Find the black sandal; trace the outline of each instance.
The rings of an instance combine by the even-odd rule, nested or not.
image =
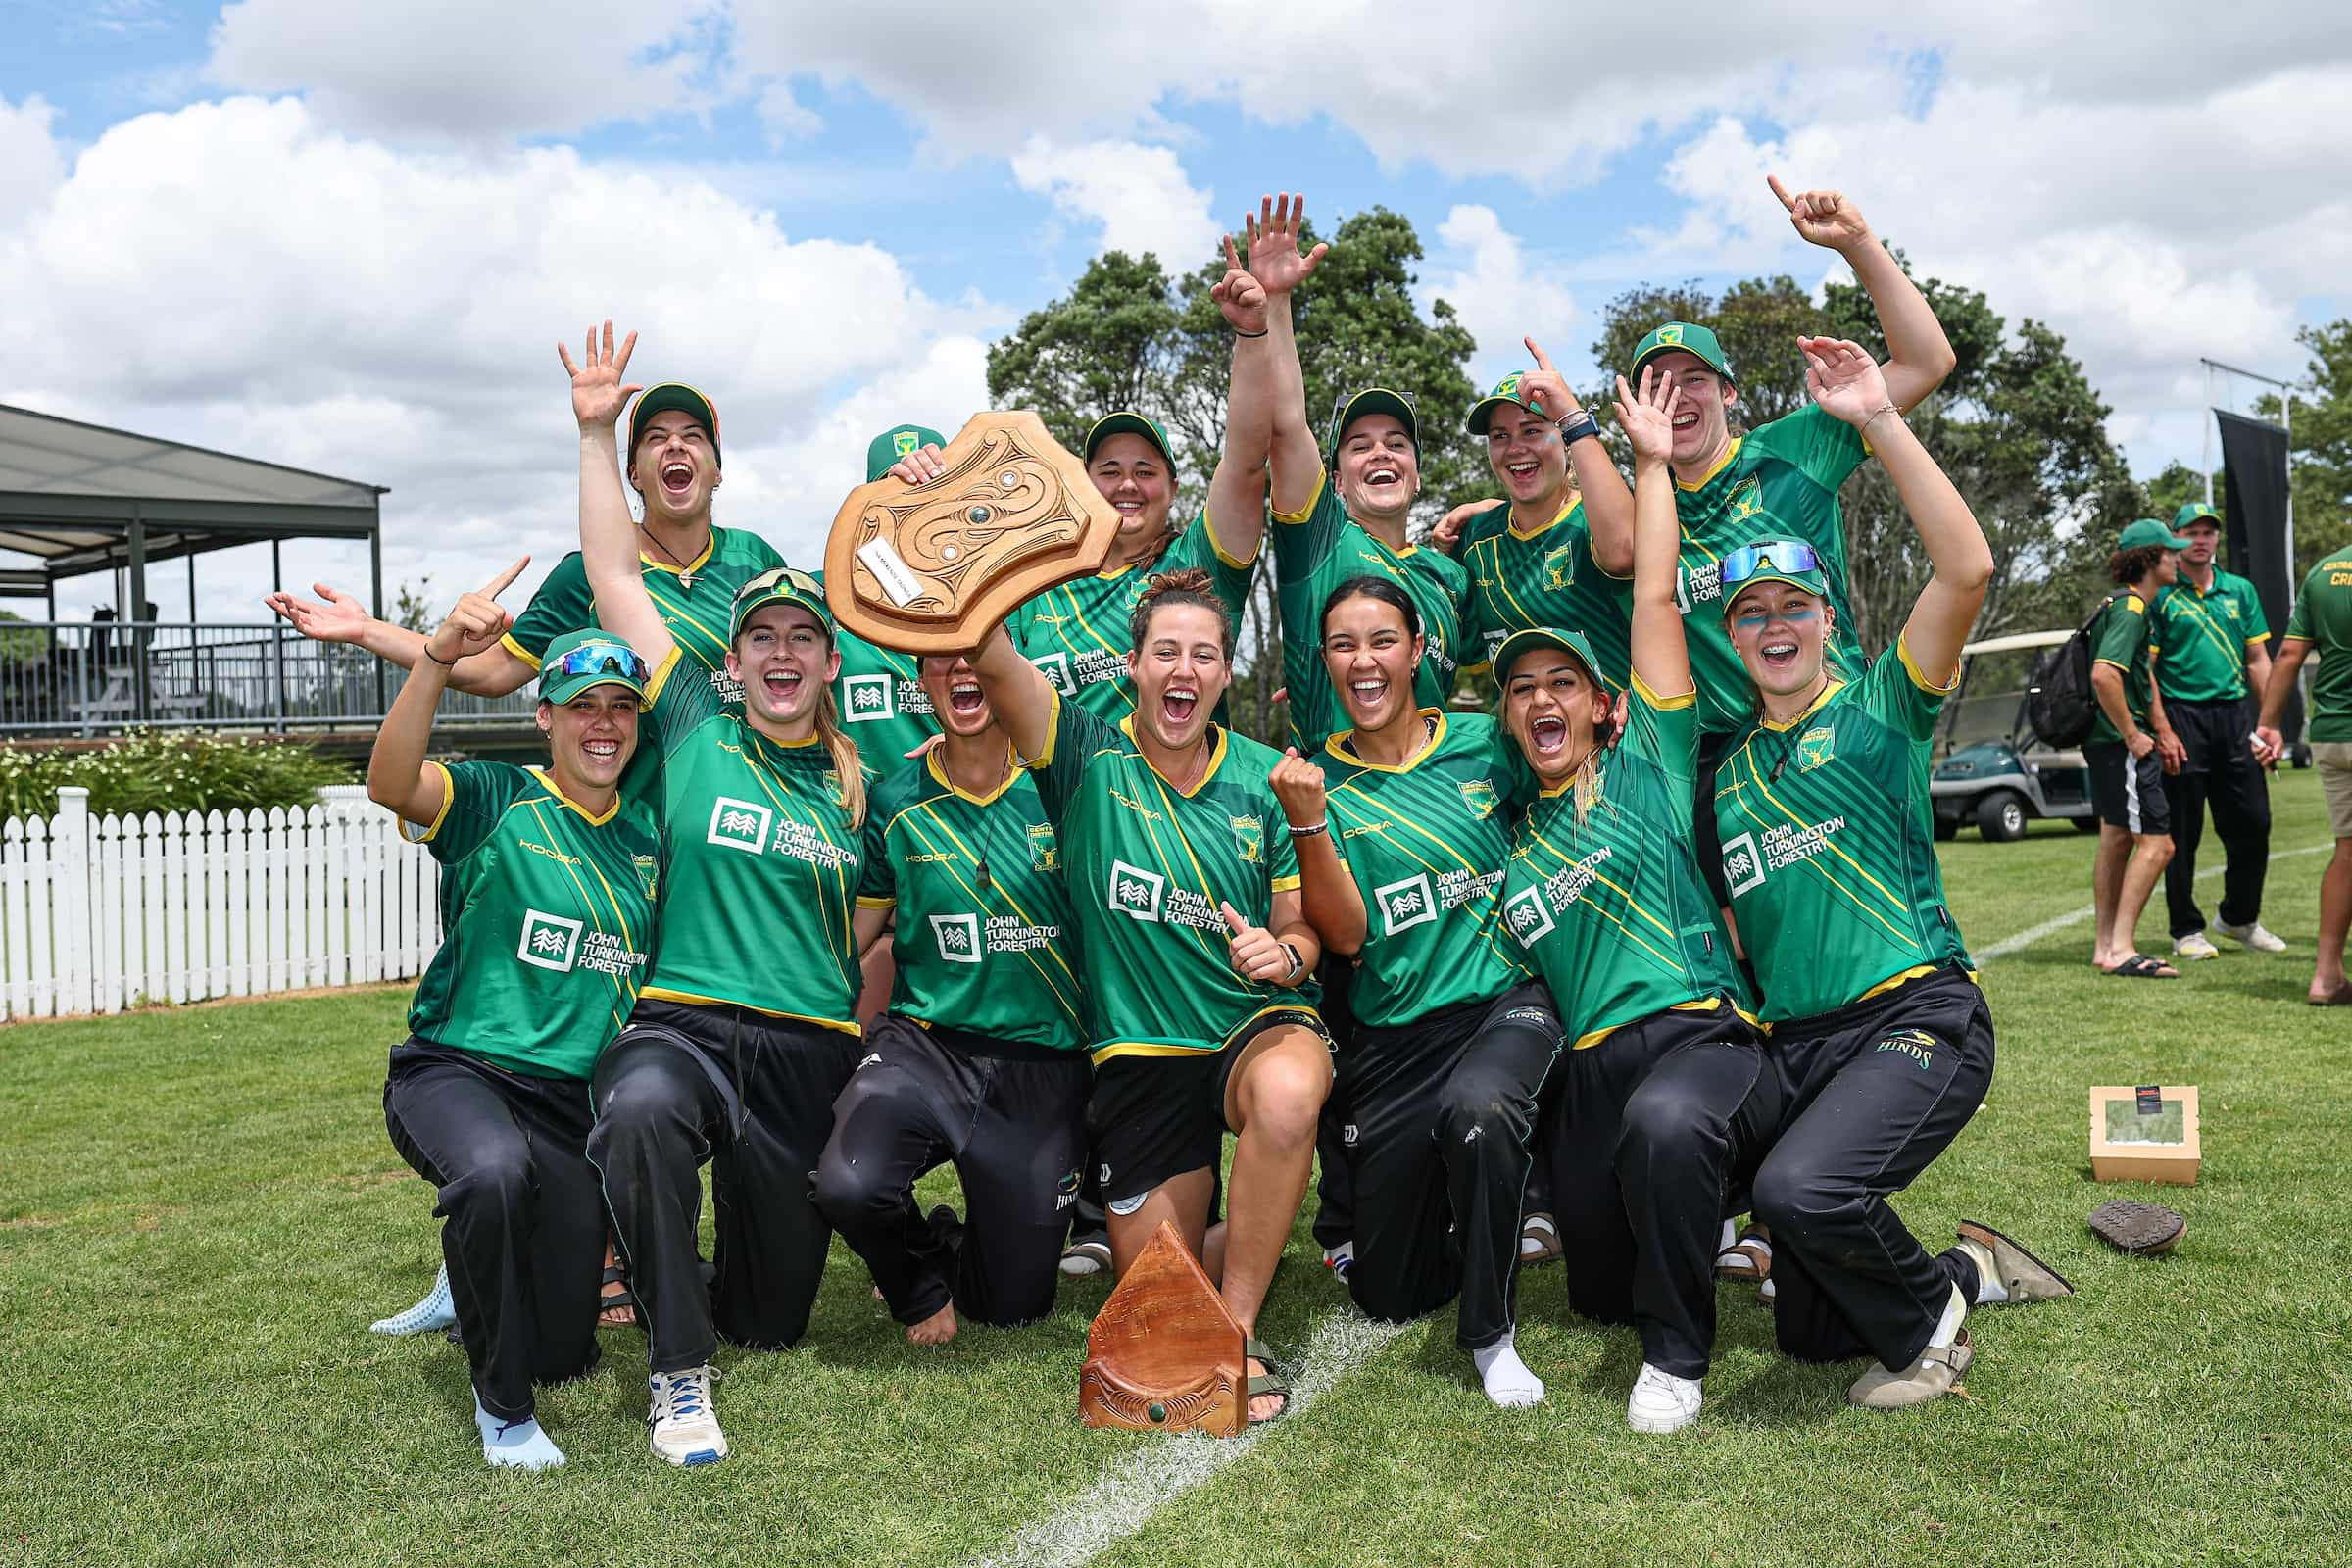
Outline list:
[[[1256,1360],[1267,1368],[1266,1373],[1248,1376],[1245,1396],[1245,1417],[1250,1403],[1262,1396],[1280,1396],[1284,1402],[1274,1415],[1261,1419],[1249,1419],[1248,1424],[1254,1425],[1280,1419],[1289,1413],[1293,1405],[1291,1381],[1297,1374],[1268,1348],[1253,1338],[1247,1338],[1245,1344],[1245,1359]]]
[[[2166,961],[2143,955],[2135,954],[2105,972],[2112,977],[2161,979],[2180,979],[2180,972]]]
[[[606,1265],[603,1271],[598,1319],[599,1326],[634,1326],[638,1323],[637,1302],[628,1285],[626,1269],[616,1260]],[[626,1313],[624,1317],[614,1317],[614,1313]]]

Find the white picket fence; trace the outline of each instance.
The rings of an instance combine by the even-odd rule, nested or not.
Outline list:
[[[409,978],[419,974],[440,941],[437,870],[422,847],[405,842],[391,813],[368,800],[363,786],[321,789],[319,804],[304,808],[93,818],[84,788],[61,788],[54,817],[9,818],[0,829],[0,1019],[115,1012],[142,1003],[184,1002]]]

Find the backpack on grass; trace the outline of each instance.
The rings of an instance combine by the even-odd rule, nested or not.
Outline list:
[[[2122,595],[2117,593],[2104,601],[2065,643],[2049,649],[2037,660],[2031,677],[2027,698],[2027,717],[2034,732],[2046,744],[2060,748],[2077,747],[2088,737],[2100,712],[2091,681],[2093,633],[2106,610]]]

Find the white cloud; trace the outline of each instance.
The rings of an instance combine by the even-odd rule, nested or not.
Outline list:
[[[28,212],[64,181],[66,164],[50,130],[57,110],[36,94],[14,106],[0,97],[0,226],[4,226],[17,215]]]
[[[1454,206],[1437,231],[1440,261],[1453,263],[1452,271],[1424,281],[1417,291],[1424,310],[1435,297],[1450,302],[1479,346],[1472,362],[1473,379],[1482,386],[1531,363],[1522,338],[1533,338],[1574,381],[1578,365],[1587,358],[1576,339],[1584,319],[1568,288],[1551,276],[1543,258],[1532,259],[1491,207],[1467,204]]]
[[[1155,254],[1172,274],[1185,272],[1213,255],[1222,229],[1210,215],[1212,194],[1193,187],[1176,154],[1167,147],[1102,141],[1078,145],[1059,145],[1033,135],[1011,159],[1011,171],[1020,189],[1049,197],[1058,211],[1101,227],[1101,249]]]
[[[366,131],[436,132],[466,137],[560,133],[694,107],[712,44],[710,31],[721,8],[714,0],[657,7],[632,0],[511,0],[487,6],[467,0],[413,0],[390,6],[351,5],[339,0],[239,0],[224,7],[212,31],[208,76],[234,91],[303,93],[327,122]]]

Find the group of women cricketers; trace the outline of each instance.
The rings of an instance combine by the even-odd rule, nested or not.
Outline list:
[[[677,1465],[724,1458],[710,1364],[718,1343],[779,1348],[802,1337],[836,1229],[915,1343],[1043,1316],[1080,1192],[1100,1193],[1115,1268],[1172,1222],[1250,1338],[1250,1419],[1282,1413],[1286,1371],[1254,1330],[1322,1145],[1357,1307],[1395,1321],[1458,1302],[1458,1340],[1494,1403],[1535,1404],[1544,1385],[1514,1348],[1515,1288],[1530,1182],[1546,1187],[1576,1312],[1641,1334],[1630,1425],[1669,1433],[1698,1416],[1722,1269],[1765,1278],[1782,1348],[1801,1360],[1868,1359],[1851,1399],[1892,1409],[1945,1394],[1971,1364],[1973,1308],[2069,1295],[2068,1283],[2002,1233],[1973,1221],[1932,1254],[1887,1204],[1960,1132],[1990,1085],[1994,1031],[1940,886],[1927,796],[1929,736],[1994,565],[1981,529],[1903,418],[1951,367],[1927,304],[1838,193],[1781,194],[1800,234],[1843,254],[1878,305],[1888,362],[1837,339],[1799,338],[1811,406],[1739,434],[1735,370],[1703,324],[1662,323],[1622,368],[1611,413],[1634,461],[1631,487],[1542,351],[1468,411],[1505,498],[1411,544],[1421,429],[1410,398],[1376,386],[1345,400],[1328,431],[1309,426],[1289,297],[1314,274],[1295,198],[1263,204],[1213,295],[1234,334],[1226,440],[1200,517],[1170,526],[1178,476],[1164,432],[1136,412],[1105,413],[1082,454],[1121,531],[1102,571],[1040,595],[961,655],[908,658],[839,631],[819,581],[709,519],[722,466],[716,408],[679,382],[635,392],[610,323],[565,361],[580,436],[580,549],[517,619],[495,603],[519,562],[421,640],[277,594],[290,620],[413,664],[370,764],[369,787],[443,864],[445,931],[384,1091],[394,1144],[438,1192],[448,1288],[492,1465],[560,1465],[531,1388],[592,1367],[607,1231],[648,1340],[652,1449]],[[1847,611],[1839,484],[1876,461],[1916,525],[1934,571],[1896,638],[1866,661]],[[1242,602],[1270,530],[1292,744],[1278,753],[1223,723]],[[441,688],[516,686],[536,672],[547,766],[425,760]],[[867,468],[921,483],[942,471],[936,436],[908,425],[877,439]],[[950,1161],[965,1210],[915,1208],[916,1177]],[[716,1220],[710,1260],[697,1246],[704,1163]]]

